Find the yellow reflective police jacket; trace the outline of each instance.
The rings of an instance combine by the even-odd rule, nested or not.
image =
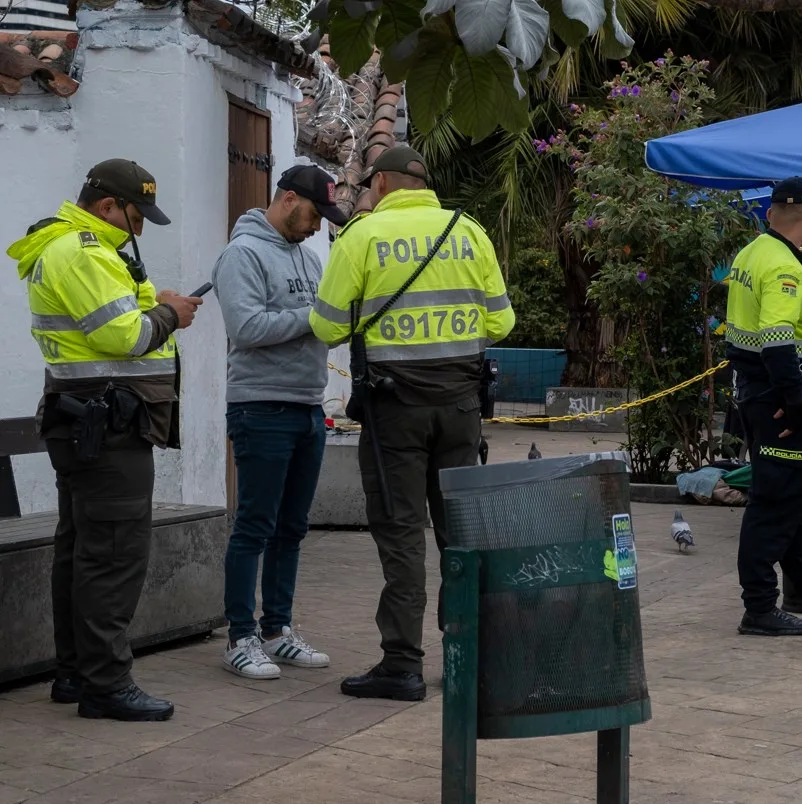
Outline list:
[[[734,261],[729,277],[727,315],[727,355],[736,371],[747,380],[766,381],[779,389],[802,389],[798,355],[802,354],[802,269],[796,247],[774,231],[761,235],[739,252]]]
[[[398,364],[421,367],[428,363],[454,366],[467,359],[478,372],[478,357],[490,343],[503,339],[512,329],[515,319],[492,244],[478,222],[463,214],[431,262],[397,302],[365,335],[368,362],[389,367]],[[372,213],[348,223],[335,241],[309,322],[317,336],[331,346],[348,340],[351,334],[351,302],[360,304],[357,330],[387,302],[416,269],[451,220],[453,212],[442,209],[435,193],[428,190],[396,190],[381,200]]]
[[[146,352],[152,337],[152,322],[142,313],[156,306],[155,289],[149,279],[137,286],[116,250],[128,239],[125,233],[69,202],[65,202],[57,213],[57,221],[14,243],[8,250],[8,256],[18,260],[19,279],[27,279],[32,320],[31,331],[40,348],[50,375],[57,379],[133,377],[174,373],[176,348],[173,336],[158,350]]]
[[[17,260],[19,278],[27,281],[32,320],[31,331],[46,363],[45,393],[68,392],[87,397],[102,394],[109,382],[136,393],[147,406],[151,431],[141,434],[157,445],[178,446],[177,418],[175,414],[177,346],[171,333],[157,350],[148,350],[154,338],[152,318],[143,314],[157,307],[155,286],[148,280],[137,284],[117,251],[127,239],[127,234],[68,201],[64,202],[55,218],[10,246],[7,254]]]

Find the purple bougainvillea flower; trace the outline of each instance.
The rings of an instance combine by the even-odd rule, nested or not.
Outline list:
[[[535,150],[539,153],[543,153],[549,151],[550,147],[548,143],[544,141],[540,141],[537,146]]]
[[[679,93],[675,90],[673,90],[670,96],[672,101],[677,102],[678,102],[680,97]]]
[[[631,90],[631,94],[634,96],[639,96],[641,93],[641,89],[638,85],[634,85]]]
[[[610,93],[609,98],[613,98],[617,97],[620,93],[620,89],[616,87],[614,87]]]
[[[629,95],[629,87],[623,85],[620,89],[620,95],[625,96]]]
[[[648,278],[648,274],[644,271],[640,270],[637,274],[637,280],[640,282],[645,282]]]
[[[663,58],[658,58],[655,62],[656,66],[660,67],[664,67],[666,64],[666,60]]]
[[[587,219],[586,224],[586,225],[588,229],[592,229],[596,228],[597,224],[596,220],[592,217]]]
[[[601,129],[607,129],[608,127],[608,123],[606,122],[602,122],[599,127]]]

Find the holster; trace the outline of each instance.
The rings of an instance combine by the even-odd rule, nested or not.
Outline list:
[[[480,388],[480,412],[481,418],[486,419],[493,418],[498,382],[499,371],[497,359],[485,359],[483,364]]]
[[[130,431],[132,427],[139,428],[140,424],[140,417],[143,412],[143,404],[140,398],[133,393],[124,389],[114,388],[107,393],[105,398],[109,408],[109,416],[108,423],[111,430],[117,433],[124,433]]]
[[[55,404],[55,410],[67,419],[72,421],[72,438],[76,451],[76,455],[80,461],[90,461],[98,458],[103,444],[106,428],[108,423],[109,407],[103,399],[82,400],[67,394],[58,394]]]
[[[368,385],[369,381],[365,339],[363,333],[353,333],[350,345],[350,367],[352,380],[351,385],[351,394],[345,411],[348,418],[365,426],[365,414],[366,398],[370,390]]]

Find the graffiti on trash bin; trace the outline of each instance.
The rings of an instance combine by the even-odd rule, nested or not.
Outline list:
[[[507,575],[507,582],[512,586],[528,588],[538,587],[546,583],[551,584],[558,583],[564,576],[573,574],[582,573],[593,567],[594,554],[590,546],[581,546],[577,548],[565,548],[557,546],[548,548],[539,553],[534,561],[527,561],[513,574]]]

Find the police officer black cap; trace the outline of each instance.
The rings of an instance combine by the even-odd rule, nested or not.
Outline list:
[[[297,165],[290,168],[283,173],[277,184],[278,188],[294,192],[298,195],[312,201],[321,216],[337,226],[343,226],[348,220],[346,215],[336,206],[335,199],[336,185],[330,175],[315,165]]]
[[[133,161],[122,159],[110,159],[96,165],[87,173],[86,184],[107,193],[111,197],[118,198],[133,204],[146,219],[157,225],[168,225],[171,221],[156,205],[156,182],[154,176]]]
[[[368,175],[358,184],[363,187],[370,187],[373,176],[380,172],[393,172],[400,173],[421,179],[429,185],[430,179],[424,158],[414,149],[405,145],[398,145],[384,151],[377,159]],[[420,166],[424,167],[422,172]],[[419,165],[412,164],[419,163]]]
[[[772,203],[793,205],[791,204],[802,204],[802,177],[797,176],[786,179],[778,183],[774,188],[772,192],[771,199]]]

